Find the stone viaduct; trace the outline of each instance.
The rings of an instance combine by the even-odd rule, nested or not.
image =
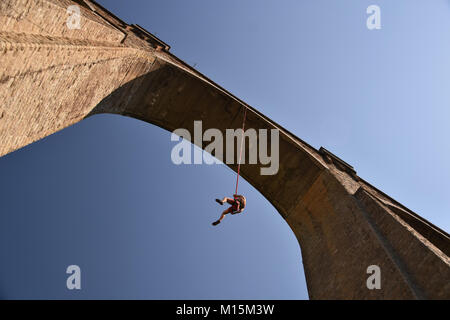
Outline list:
[[[353,167],[323,148],[317,150],[227,91],[170,53],[168,45],[138,25],[129,25],[93,1],[47,0],[1,0],[0,5],[0,142],[0,157],[95,114],[110,113],[133,117],[172,131],[177,128],[186,128],[192,131],[194,120],[203,120],[203,129],[218,128],[224,132],[226,128],[240,128],[243,107],[247,108],[246,128],[265,129],[278,129],[280,137],[280,166],[275,176],[260,176],[260,165],[241,165],[242,176],[272,203],[294,232],[300,244],[310,299],[450,299],[450,239],[449,235],[359,177]],[[381,268],[381,289],[369,290],[366,285],[367,267],[375,264]],[[66,9],[77,4],[81,15],[79,29],[69,29],[67,23],[74,13]],[[229,165],[235,171],[236,165]]]

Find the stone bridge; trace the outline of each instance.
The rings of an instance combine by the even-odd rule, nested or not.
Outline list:
[[[359,177],[353,167],[323,148],[317,150],[221,87],[170,53],[168,45],[138,25],[129,25],[93,1],[45,0],[1,0],[0,5],[0,144],[0,157],[95,114],[112,113],[136,118],[172,131],[177,128],[185,128],[193,132],[193,120],[203,120],[203,129],[216,128],[224,132],[228,128],[237,128],[241,126],[243,108],[247,108],[246,128],[279,130],[280,165],[278,173],[273,176],[260,175],[261,165],[242,164],[241,175],[272,203],[294,232],[300,244],[310,299],[450,299],[450,236]],[[380,266],[381,273],[381,289],[369,290],[366,285],[367,268],[372,265]],[[74,13],[67,8],[76,4],[80,11],[80,29],[68,28]],[[228,165],[235,171],[237,165]]]

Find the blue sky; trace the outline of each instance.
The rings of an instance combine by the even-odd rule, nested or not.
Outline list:
[[[269,202],[242,180],[239,190],[249,199],[246,215],[227,217],[217,229],[210,226],[222,209],[212,200],[234,192],[235,174],[225,166],[192,165],[176,166],[170,160],[170,152],[175,143],[170,141],[170,133],[144,122],[112,115],[93,117],[0,159],[0,261],[0,296],[4,298],[94,298],[205,299],[226,298],[307,299],[300,249],[293,233]],[[450,7],[448,1],[399,0],[395,1],[266,1],[260,0],[232,1],[124,1],[102,0],[101,4],[129,23],[138,23],[172,46],[173,53],[236,95],[315,147],[323,146],[354,166],[360,176],[422,216],[448,232],[450,228],[450,169],[449,127],[450,111],[450,41]],[[82,290],[67,291],[65,268],[71,264],[80,265],[82,272]],[[382,29],[369,31],[366,26],[366,8],[373,4],[380,5]]]

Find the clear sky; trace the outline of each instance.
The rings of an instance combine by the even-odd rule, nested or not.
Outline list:
[[[222,211],[213,198],[233,194],[236,175],[225,166],[192,165],[176,166],[169,160],[173,145],[168,132],[142,121],[111,115],[93,117],[0,159],[0,298],[54,298],[247,299],[307,299],[300,249],[292,231],[266,199],[243,180],[239,191],[249,199],[245,215],[228,217],[217,228],[210,225]],[[442,0],[348,1],[179,0],[141,1],[101,0],[101,4],[127,22],[139,24],[172,46],[173,53],[236,95],[315,147],[323,146],[354,166],[360,176],[422,216],[448,232],[450,228],[450,124],[450,2]],[[73,292],[66,289],[66,267],[72,264],[80,265],[82,273],[82,290]],[[366,8],[373,3],[381,7],[381,30],[368,30]]]

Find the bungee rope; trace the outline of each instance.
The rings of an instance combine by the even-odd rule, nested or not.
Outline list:
[[[241,159],[242,155],[242,150],[244,139],[244,135],[246,116],[247,109],[248,108],[244,107],[244,114],[242,126],[242,135],[241,139],[240,152],[238,164],[237,175],[236,185],[235,194],[236,196],[238,193],[238,187],[240,172]]]

